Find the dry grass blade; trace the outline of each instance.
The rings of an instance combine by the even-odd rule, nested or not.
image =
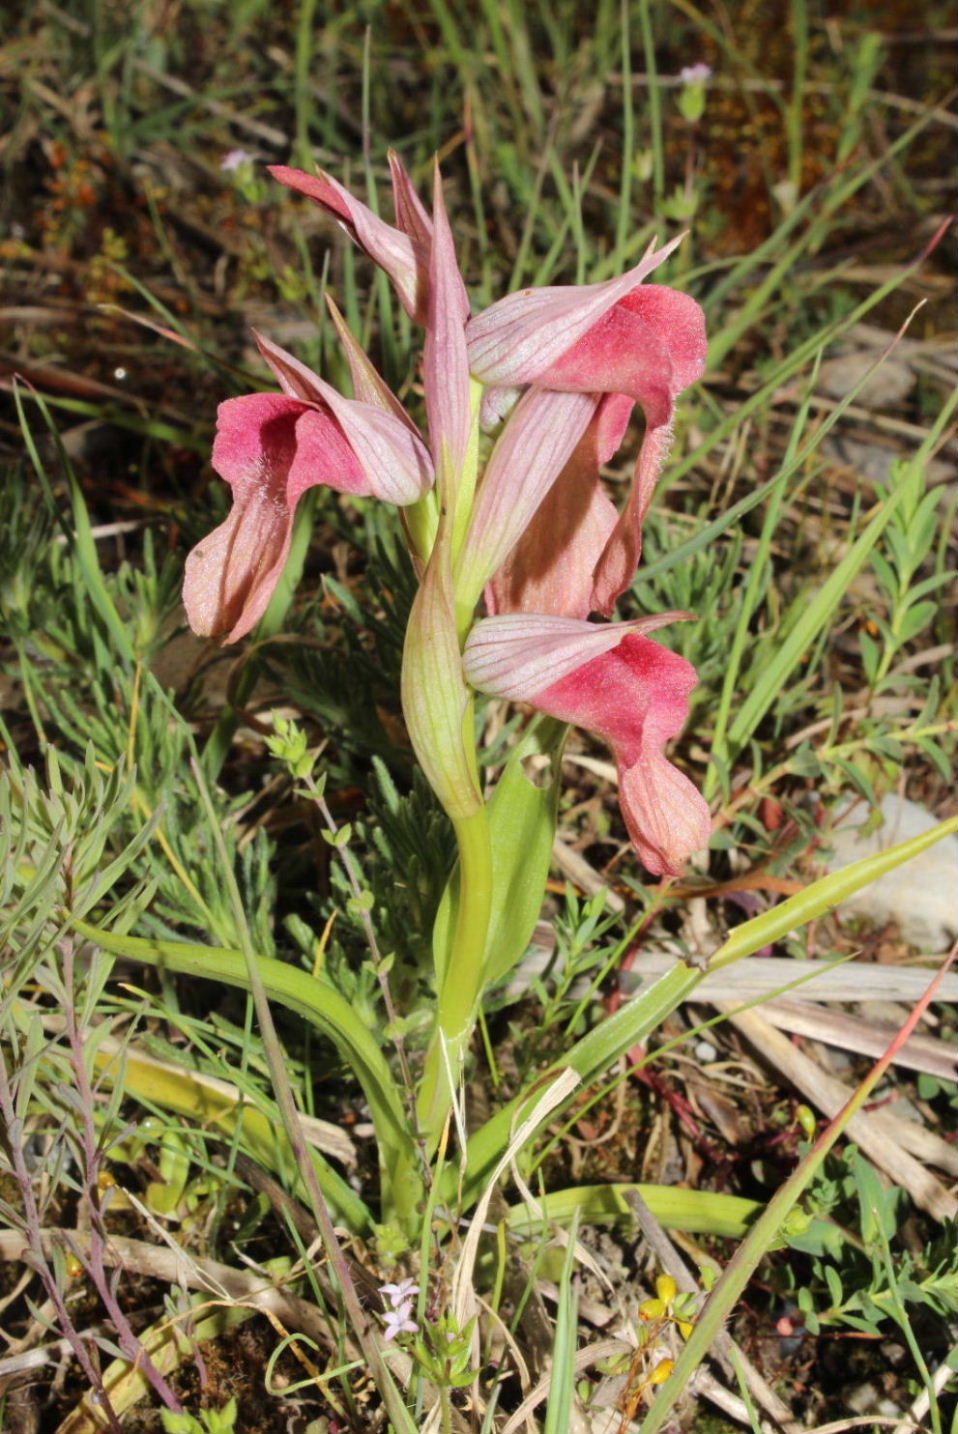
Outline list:
[[[762,1014],[773,1026],[791,1033],[806,1036],[841,1049],[877,1058],[886,1048],[894,1032],[890,1028],[873,1024],[864,1019],[842,1012],[830,1011],[818,1005],[787,1000],[771,1000],[762,1004]],[[915,1035],[905,1042],[895,1054],[894,1065],[936,1076],[940,1079],[953,1082],[958,1078],[958,1060],[953,1044],[925,1035]]]
[[[954,1149],[925,1130],[879,1112],[854,1114],[847,1126],[848,1134],[878,1167],[909,1193],[916,1204],[940,1221],[954,1219],[958,1213],[958,1198],[902,1146],[903,1139],[910,1144],[920,1143],[925,1155],[933,1150],[949,1171],[954,1163]],[[738,1011],[723,1003],[728,1019],[746,1038],[765,1061],[773,1066],[813,1104],[829,1118],[836,1116],[850,1100],[853,1091],[823,1071],[814,1061],[797,1049],[756,1010]]]

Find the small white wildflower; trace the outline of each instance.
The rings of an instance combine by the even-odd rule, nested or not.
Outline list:
[[[411,1304],[413,1296],[419,1294],[419,1286],[410,1278],[405,1278],[396,1284],[385,1284],[379,1288],[379,1292],[389,1303],[394,1310],[398,1309],[405,1304]]]
[[[713,69],[707,64],[700,62],[690,66],[684,67],[679,73],[679,79],[684,85],[703,84],[712,77]]]
[[[394,1306],[384,1314],[384,1341],[389,1341],[404,1333],[417,1333],[419,1327],[411,1317],[412,1301]]]
[[[254,162],[255,156],[241,148],[234,148],[225,155],[220,164],[220,169],[225,172],[234,172],[245,164]]]

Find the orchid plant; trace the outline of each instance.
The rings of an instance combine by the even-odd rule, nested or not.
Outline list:
[[[623,818],[636,853],[650,874],[672,876],[710,840],[709,810],[701,794],[665,753],[683,725],[696,675],[693,666],[649,637],[657,628],[690,615],[672,611],[629,621],[610,621],[641,559],[642,528],[672,437],[676,398],[704,369],[706,346],[703,312],[690,296],[647,281],[680,241],[649,249],[635,268],[605,283],[521,290],[473,315],[457,261],[437,165],[431,215],[395,154],[390,160],[396,223],[391,226],[332,178],[277,165],[273,177],[320,206],[389,277],[406,312],[424,331],[422,371],[428,432],[423,433],[381,378],[333,305],[331,313],[352,374],[350,399],[263,335],[256,340],[280,390],[230,399],[220,407],[212,464],[232,490],[232,511],[187,560],[184,600],[193,630],[235,642],[252,631],[269,604],[290,549],[297,506],[306,490],[321,483],[343,494],[372,496],[399,507],[418,586],[404,643],[402,706],[415,754],[453,826],[459,853],[432,934],[437,1017],[416,1088],[415,1140],[431,1156],[442,1139],[485,988],[519,962],[539,913],[555,833],[559,760],[568,723],[604,737],[615,757]],[[477,692],[528,705],[536,714],[512,749],[494,789],[484,789],[473,710]],[[352,1052],[387,1148],[387,1176],[396,1198],[415,1161],[409,1146],[396,1150],[397,1099],[382,1093],[390,1072],[365,1049]],[[600,469],[619,448],[637,405],[646,423],[629,495],[618,513],[600,481]],[[523,764],[532,753],[548,759],[553,780],[545,787],[528,779]]]

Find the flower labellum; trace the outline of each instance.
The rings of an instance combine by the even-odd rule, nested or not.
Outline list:
[[[688,713],[688,699],[697,679],[692,664],[641,634],[685,614],[670,613],[632,623],[594,625],[567,618],[513,614],[481,621],[472,631],[464,652],[464,670],[470,683],[494,695],[528,703],[551,716],[595,732],[611,746],[618,771],[620,805],[631,840],[646,869],[658,875],[676,875],[691,854],[707,845],[712,827],[707,804],[692,783],[665,757],[665,744],[680,731]]]
[[[304,365],[265,339],[259,346],[285,391],[279,394],[255,394],[227,400],[219,406],[212,465],[233,490],[233,506],[227,520],[188,554],[184,584],[184,602],[192,629],[202,636],[227,632],[227,641],[234,642],[249,632],[263,615],[282,573],[289,550],[297,502],[309,488],[323,484],[340,493],[377,496],[396,504],[413,503],[429,489],[434,478],[428,452],[416,434],[393,414],[368,403],[345,399]]]

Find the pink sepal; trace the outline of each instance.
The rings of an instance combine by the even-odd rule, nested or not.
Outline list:
[[[463,671],[472,685],[488,694],[511,700],[533,702],[544,687],[565,678],[603,654],[613,650],[630,635],[644,636],[676,621],[692,620],[692,614],[680,611],[669,611],[621,623],[592,623],[573,618],[539,613],[515,612],[481,620],[471,629],[463,654]]]
[[[319,408],[328,408],[339,423],[365,475],[367,493],[399,506],[418,501],[432,485],[434,475],[428,450],[412,425],[402,420],[389,408],[357,399],[347,399],[300,361],[266,337],[253,331],[257,345],[280,385],[287,394]]]
[[[684,236],[680,236],[658,250],[650,249],[636,267],[615,279],[596,284],[524,289],[501,299],[471,319],[467,330],[471,372],[485,383],[510,386],[536,382],[621,301],[670,255]],[[602,390],[603,384],[593,384],[594,389]]]
[[[424,323],[427,315],[429,246],[424,240],[424,230],[420,223],[411,221],[411,184],[397,158],[395,164],[405,177],[401,198],[396,188],[396,168],[393,172],[394,191],[400,216],[400,225],[410,224],[412,233],[388,224],[332,177],[322,172],[315,176],[301,170],[283,165],[269,166],[269,171],[279,182],[309,198],[335,217],[350,236],[389,276],[406,311],[418,322]]]

